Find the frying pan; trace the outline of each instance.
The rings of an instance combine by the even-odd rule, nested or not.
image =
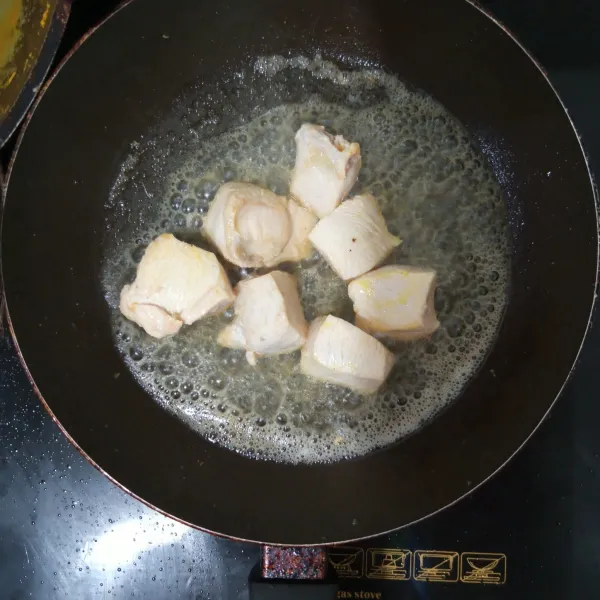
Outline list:
[[[462,0],[351,0],[343,5],[327,0],[228,2],[139,0],[127,3],[68,56],[41,95],[22,135],[10,170],[3,216],[2,267],[11,332],[41,401],[72,442],[113,481],[144,502],[190,525],[234,538],[278,544],[324,544],[372,536],[404,526],[437,512],[472,491],[505,464],[532,434],[551,407],[572,370],[588,326],[595,291],[597,268],[597,222],[594,189],[580,142],[565,109],[541,69],[514,39],[476,6]],[[106,196],[129,144],[169,117],[174,100],[194,82],[259,55],[313,55],[318,51],[331,61],[346,57],[377,64],[440,101],[479,142],[504,189],[510,224],[512,263],[509,301],[497,339],[479,372],[446,410],[409,438],[360,458],[328,464],[292,465],[246,458],[209,442],[150,399],[125,367],[114,345],[107,306],[100,286]]]

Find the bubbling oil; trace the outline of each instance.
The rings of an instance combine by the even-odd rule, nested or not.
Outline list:
[[[115,341],[128,367],[152,397],[185,420],[206,438],[246,455],[293,463],[333,461],[361,455],[392,443],[418,429],[458,395],[481,364],[496,335],[506,302],[509,273],[507,218],[501,190],[485,160],[460,123],[431,97],[409,89],[394,76],[374,69],[348,71],[321,59],[265,57],[234,77],[232,101],[215,108],[215,88],[196,92],[195,105],[203,116],[180,137],[170,129],[133,145],[114,186],[108,206],[107,234],[112,243],[104,264],[103,287],[112,310]],[[304,122],[317,123],[360,143],[363,165],[353,193],[367,191],[376,196],[390,231],[404,240],[386,262],[434,267],[439,275],[435,301],[441,327],[428,339],[407,343],[383,341],[398,357],[389,379],[377,394],[365,397],[343,388],[315,381],[299,373],[299,352],[261,359],[255,368],[246,363],[243,352],[218,347],[217,333],[233,316],[231,309],[221,316],[204,319],[167,340],[154,340],[118,313],[118,295],[123,283],[130,280],[149,240],[168,230],[180,238],[209,248],[202,235],[202,221],[220,184],[232,180],[250,181],[286,195],[295,156],[294,134]],[[307,261],[280,266],[296,275],[307,320],[330,313],[352,321],[353,313],[346,287],[316,251]],[[253,273],[227,265],[233,283]],[[185,109],[179,121],[187,125],[192,119]]]

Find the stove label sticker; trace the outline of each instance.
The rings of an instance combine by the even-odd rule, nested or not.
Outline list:
[[[343,578],[359,578],[364,576],[364,549],[357,547],[352,547],[340,546],[338,547],[332,547],[328,553],[329,561],[336,572],[338,577]]]
[[[402,549],[372,548],[367,550],[366,559],[366,578],[390,580],[408,580],[411,576],[411,561],[412,555],[411,551]]]
[[[415,550],[413,564],[413,578],[415,581],[432,582],[457,582],[459,578],[460,561],[458,552],[448,551],[426,550]]]
[[[504,584],[506,581],[507,559],[505,554],[491,553],[481,553],[465,552],[461,554],[460,571],[460,579],[463,583]]]

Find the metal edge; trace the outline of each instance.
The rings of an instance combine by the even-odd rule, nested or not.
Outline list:
[[[89,463],[114,484],[132,497],[161,514],[189,527],[217,537],[243,542],[274,546],[289,546],[306,547],[340,545],[366,540],[401,530],[427,519],[458,503],[479,488],[496,475],[520,452],[546,419],[574,373],[584,344],[589,332],[597,296],[596,291],[598,284],[598,268],[600,264],[600,246],[598,246],[596,259],[597,265],[596,279],[585,333],[568,375],[551,404],[536,426],[514,452],[488,476],[453,501],[423,517],[397,527],[367,536],[335,541],[322,541],[315,543],[283,543],[246,539],[224,534],[207,529],[179,518],[155,506],[128,489],[100,467],[78,444],[66,430],[54,414],[35,383],[22,354],[11,320],[2,285],[2,297],[7,324],[20,362],[36,394],[53,421],[73,446]],[[600,227],[598,219],[599,194],[581,138],[565,105],[544,69],[533,55],[525,48],[508,28],[473,0],[463,0],[478,10],[504,32],[523,52],[540,72],[560,103],[577,137],[589,177],[595,204],[597,241],[600,241]],[[35,110],[49,86],[69,59],[88,38],[106,22],[134,0],[125,0],[113,12],[92,28],[79,40],[62,60],[40,91],[25,119],[10,160],[4,182],[0,220],[0,240],[2,231],[4,203],[14,162],[21,143]],[[0,253],[0,281],[2,281],[1,258]]]

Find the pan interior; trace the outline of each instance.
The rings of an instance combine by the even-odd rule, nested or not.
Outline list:
[[[506,303],[509,274],[509,256],[506,209],[500,188],[483,156],[460,123],[435,100],[404,85],[395,77],[370,66],[351,70],[317,58],[261,57],[249,66],[187,92],[163,126],[143,139],[132,141],[110,194],[106,214],[107,249],[101,282],[111,311],[115,342],[129,368],[151,396],[207,438],[246,455],[293,463],[331,461],[365,454],[414,432],[458,396],[493,344]],[[218,347],[216,334],[232,317],[231,312],[196,323],[172,339],[156,341],[119,315],[118,302],[120,288],[134,277],[136,265],[149,241],[167,230],[184,240],[209,248],[202,236],[202,220],[219,185],[228,180],[251,181],[286,194],[295,153],[294,133],[303,122],[319,123],[361,145],[363,167],[353,193],[368,191],[376,196],[391,232],[404,240],[387,262],[434,267],[439,275],[435,304],[442,327],[429,339],[408,343],[386,343],[398,357],[391,376],[378,394],[364,398],[343,388],[309,380],[299,372],[299,353],[260,360],[257,368],[247,366],[242,352]],[[281,267],[297,275],[307,320],[327,313],[353,320],[346,287],[316,252],[309,260]],[[253,273],[227,265],[233,283]]]

